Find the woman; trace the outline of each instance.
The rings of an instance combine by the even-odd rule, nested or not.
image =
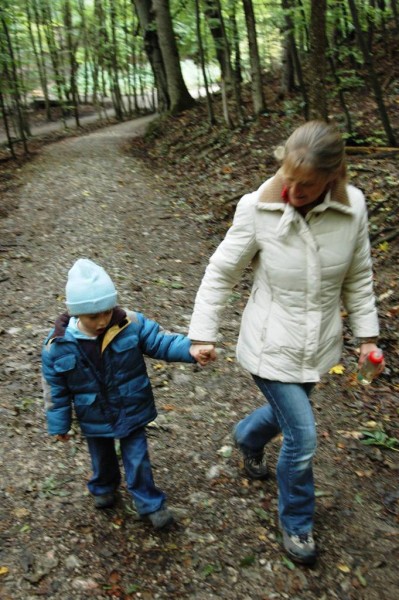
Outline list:
[[[315,421],[309,397],[316,382],[340,359],[342,347],[341,299],[349,316],[353,334],[360,339],[359,366],[376,346],[379,327],[372,287],[372,270],[365,199],[360,190],[346,183],[344,144],[340,135],[333,127],[322,121],[310,121],[301,126],[290,136],[282,150],[281,168],[255,192],[244,196],[238,203],[232,227],[211,258],[197,294],[188,336],[214,359],[220,316],[229,294],[250,262],[253,268],[253,288],[243,314],[237,347],[237,360],[251,373],[267,402],[236,425],[233,438],[243,455],[245,472],[252,478],[265,479],[268,474],[263,458],[264,446],[282,431],[283,441],[277,466],[277,479],[279,491],[279,516],[284,548],[292,560],[310,565],[316,561],[316,548],[312,533],[315,498],[312,465],[316,444]]]

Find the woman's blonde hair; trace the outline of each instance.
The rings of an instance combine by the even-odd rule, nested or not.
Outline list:
[[[302,167],[308,168],[316,171],[326,176],[336,173],[338,177],[345,178],[346,174],[345,151],[345,146],[341,135],[335,127],[323,121],[317,120],[307,122],[296,129],[287,140],[284,146],[277,148],[275,152],[275,157],[280,161],[283,167],[286,161],[289,161],[290,166],[295,168]]]

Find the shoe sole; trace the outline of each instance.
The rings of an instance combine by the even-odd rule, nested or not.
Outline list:
[[[248,472],[244,466],[244,471],[248,478],[252,479],[250,480],[255,480],[262,481],[266,480],[270,478],[270,473],[268,472],[263,475],[255,475],[251,473]]]
[[[169,516],[171,517],[169,518],[164,522],[160,524],[154,524],[151,520],[151,518],[149,518],[149,520],[153,526],[155,530],[160,530],[169,528],[175,521],[175,520],[173,516]]]
[[[317,559],[317,555],[309,557],[300,557],[285,548],[284,547],[285,552],[289,558],[291,560],[295,563],[308,566],[312,566],[316,563]]]
[[[115,496],[113,499],[103,504],[97,504],[95,499],[94,501],[94,505],[96,509],[100,510],[104,509],[111,508],[115,505],[116,501],[116,500]]]

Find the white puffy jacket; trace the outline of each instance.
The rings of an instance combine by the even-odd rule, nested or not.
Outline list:
[[[190,339],[200,341],[215,341],[218,333],[220,316],[233,287],[239,280],[246,266],[252,262],[254,278],[251,294],[243,314],[237,348],[237,361],[251,373],[264,378],[286,382],[303,382],[316,381],[340,359],[342,347],[341,299],[349,316],[353,335],[360,337],[378,336],[379,330],[373,289],[367,214],[364,196],[359,189],[341,182],[327,194],[323,202],[315,207],[304,217],[281,197],[283,182],[281,175],[277,173],[256,191],[243,197],[238,204],[232,226],[211,258],[197,294],[189,331]]]

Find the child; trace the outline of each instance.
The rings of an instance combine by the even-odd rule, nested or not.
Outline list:
[[[148,451],[145,426],[157,416],[153,394],[143,355],[167,361],[196,362],[203,366],[212,358],[183,335],[164,333],[158,324],[135,312],[126,312],[117,305],[117,294],[114,284],[104,269],[88,259],[78,259],[69,272],[66,287],[66,303],[68,311],[57,320],[43,346],[42,363],[48,432],[62,440],[68,439],[67,434],[71,427],[72,405],[88,445],[94,473],[88,484],[96,508],[107,508],[113,506],[121,478],[114,440],[119,439],[127,486],[134,500],[138,513],[148,518],[156,529],[165,528],[173,522],[173,515],[166,505],[165,494],[155,486]]]

